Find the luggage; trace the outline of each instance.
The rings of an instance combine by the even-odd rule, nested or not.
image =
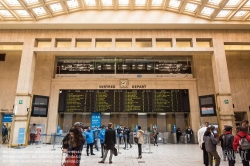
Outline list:
[[[116,156],[118,155],[117,149],[114,147],[113,152],[115,157]]]

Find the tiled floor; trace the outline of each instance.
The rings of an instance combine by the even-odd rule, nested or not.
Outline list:
[[[198,144],[159,144],[158,147],[150,145],[152,146],[150,148],[152,153],[150,153],[148,145],[143,147],[143,159],[136,159],[138,152],[137,146],[135,144],[131,149],[125,150],[123,149],[124,145],[120,145],[120,154],[113,158],[113,165],[119,166],[144,165],[150,165],[154,166],[158,165],[173,166],[202,166],[202,151],[199,149]],[[59,145],[55,145],[55,150],[50,150],[54,147],[52,145],[40,146],[41,148],[37,145],[31,145],[23,149],[17,149],[9,148],[5,145],[1,145],[0,152],[0,165],[7,166],[60,166],[61,164],[62,153]],[[108,157],[105,164],[99,164],[98,161],[100,161],[100,151],[93,150],[96,155],[92,156],[86,156],[86,149],[84,149],[80,166],[87,166],[108,165]],[[225,166],[228,165],[226,161],[221,161],[221,166]],[[238,159],[236,166],[242,165]],[[221,154],[220,147],[217,147],[220,154]]]

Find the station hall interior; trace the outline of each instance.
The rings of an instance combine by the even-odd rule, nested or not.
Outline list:
[[[61,138],[55,139],[51,136],[57,133],[65,135],[76,122],[82,122],[86,127],[97,128],[112,121],[115,129],[122,125],[127,127],[135,133],[140,125],[145,132],[151,133],[153,126],[157,128],[162,139],[158,141],[164,145],[165,137],[168,143],[177,144],[173,136],[178,127],[184,134],[189,126],[195,132],[191,142],[197,143],[197,132],[204,123],[208,122],[216,127],[216,131],[219,135],[226,125],[239,126],[244,118],[249,120],[250,111],[250,0],[47,0],[0,0],[0,117],[1,131],[5,125],[8,130],[8,148],[30,145],[29,128],[35,123],[37,127],[36,143],[51,144],[55,142],[59,144]],[[2,143],[2,131],[0,133],[0,140]]]

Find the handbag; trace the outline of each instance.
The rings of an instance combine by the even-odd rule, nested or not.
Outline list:
[[[78,158],[76,154],[71,155],[73,156],[68,156],[65,158],[65,162],[61,165],[64,166],[77,166],[78,160]]]
[[[134,137],[134,141],[137,145],[138,143],[138,138],[136,137]]]
[[[118,155],[117,149],[114,147],[113,152],[115,157],[116,156]]]

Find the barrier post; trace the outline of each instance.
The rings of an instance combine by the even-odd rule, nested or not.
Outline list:
[[[118,137],[117,144],[117,148],[118,154],[121,154],[119,144],[120,143],[119,140],[119,134],[118,136],[117,139]]]
[[[54,136],[53,146],[53,149],[50,150],[56,150],[55,147],[55,134],[53,135],[51,132],[51,142],[53,138],[52,136]]]
[[[147,153],[151,154],[154,152],[151,152],[151,147],[150,138],[150,134],[148,134],[147,138],[148,136],[148,140],[149,152]]]

